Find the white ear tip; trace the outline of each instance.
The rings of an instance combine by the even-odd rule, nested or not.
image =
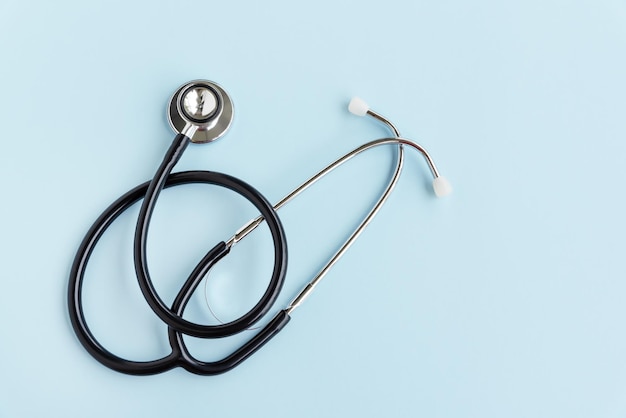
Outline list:
[[[364,116],[366,115],[368,110],[369,110],[369,105],[368,107],[367,103],[358,97],[353,97],[355,98],[352,98],[349,104],[348,108],[350,112],[358,116]]]
[[[445,177],[439,176],[434,179],[433,183],[433,187],[436,197],[442,197],[448,195],[452,193],[452,186]]]

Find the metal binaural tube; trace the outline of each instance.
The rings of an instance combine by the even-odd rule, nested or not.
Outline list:
[[[356,240],[376,215],[387,200],[398,181],[403,167],[404,151],[401,142],[396,142],[399,146],[394,170],[385,189],[375,204],[359,225],[331,258],[290,304],[286,310],[289,314],[304,301],[322,279],[338,261]],[[287,195],[274,206],[275,210],[279,209],[323,177],[355,156],[368,149],[383,144],[373,141],[355,149],[330,164],[303,183]],[[260,215],[246,224],[226,243],[229,248],[245,237],[264,221]],[[395,136],[394,140],[400,139],[400,132],[393,123],[383,116],[368,108],[366,114],[384,124]],[[420,146],[418,149],[424,150]]]
[[[322,178],[355,156],[368,149],[380,144],[371,144],[377,141],[372,141],[357,148],[346,154],[324,168],[293,190],[274,205],[274,209],[278,210],[288,203],[305,190]],[[260,225],[263,221],[262,215],[252,220],[242,227],[227,241],[227,245],[231,246],[237,243]],[[368,114],[383,123],[399,138],[399,131],[390,121],[381,115],[370,110]],[[395,184],[399,175],[398,165],[401,168],[403,157],[403,153],[401,149],[397,158],[396,169],[390,179],[387,190],[392,183]],[[388,194],[385,190],[382,195]]]
[[[385,124],[395,136],[371,141],[360,146],[347,153],[330,164],[311,177],[288,194],[273,207],[278,210],[320,179],[355,156],[370,149],[384,145],[398,145],[398,152],[394,171],[391,176],[387,186],[370,211],[359,225],[337,251],[307,285],[302,289],[285,310],[286,314],[291,314],[310,294],[318,284],[351,246],[373,219],[387,200],[397,184],[403,167],[404,157],[404,145],[412,148],[419,152],[425,159],[435,180],[441,176],[430,154],[419,144],[401,137],[400,133],[393,123],[383,116],[369,109],[364,113]],[[263,221],[263,217],[259,216],[240,228],[234,236],[230,238],[226,244],[228,248],[240,241],[257,228]]]
[[[360,153],[379,146],[386,145],[404,145],[414,149],[421,153],[425,159],[429,167],[434,178],[440,177],[439,172],[432,158],[424,148],[418,144],[408,139],[395,137],[397,138],[384,138],[371,141],[351,151],[333,162],[303,183],[274,205],[274,209],[278,210],[305,190],[326,175]],[[259,216],[249,222],[236,233],[227,243],[235,244],[246,236],[262,223],[263,219]]]

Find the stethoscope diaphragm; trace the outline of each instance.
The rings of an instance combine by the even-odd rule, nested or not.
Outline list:
[[[179,87],[171,97],[167,111],[167,117],[170,125],[176,133],[184,133],[186,127],[193,124],[196,129],[190,137],[192,143],[206,143],[214,141],[223,136],[230,126],[234,115],[234,110],[231,98],[225,90],[216,83],[206,80],[194,80]]]

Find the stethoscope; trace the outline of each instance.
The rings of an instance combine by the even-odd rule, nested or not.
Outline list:
[[[190,171],[171,173],[189,143],[209,143],[223,136],[231,124],[234,112],[231,99],[225,90],[212,81],[194,80],[180,87],[170,99],[167,113],[170,124],[177,133],[153,179],[132,189],[112,203],[98,218],[87,233],[76,254],[69,277],[68,300],[69,314],[74,331],[87,351],[102,364],[119,372],[136,375],[147,375],[159,373],[178,367],[200,375],[214,375],[230,370],[252,355],[280,331],[290,320],[291,314],[306,299],[321,280],[352,244],[374,217],[388,198],[397,183],[403,166],[405,145],[423,154],[433,176],[433,188],[437,196],[449,195],[451,187],[445,178],[440,175],[432,159],[423,147],[403,137],[390,121],[372,110],[362,100],[355,98],[350,102],[349,111],[360,116],[368,115],[383,123],[392,131],[394,136],[368,142],[346,154],[310,178],[274,205],[250,185],[229,175],[208,171]],[[220,338],[234,335],[250,328],[268,313],[280,292],[285,278],[287,263],[287,247],[285,234],[276,211],[324,176],[353,157],[371,148],[390,144],[398,145],[395,168],[385,189],[368,214],[340,248],[288,306],[280,311],[248,341],[230,355],[218,361],[210,362],[202,361],[191,355],[184,342],[183,335],[204,338]],[[88,261],[99,240],[110,225],[125,211],[142,199],[134,236],[134,263],[136,276],[144,298],[155,314],[168,325],[168,334],[171,353],[163,358],[151,361],[132,361],[116,356],[99,343],[89,328],[84,316],[82,302],[82,284]],[[246,224],[227,240],[220,242],[207,252],[182,285],[170,307],[158,295],[151,281],[146,258],[146,242],[152,214],[162,189],[189,183],[203,183],[223,187],[241,195],[256,207],[260,215]],[[198,287],[213,266],[230,252],[231,248],[264,222],[268,225],[274,247],[274,261],[270,282],[258,302],[245,314],[230,322],[213,325],[204,325],[188,321],[183,316],[187,304]]]

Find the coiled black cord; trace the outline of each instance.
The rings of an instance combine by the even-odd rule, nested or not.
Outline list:
[[[182,334],[203,338],[217,338],[229,336],[245,330],[266,315],[281,291],[286,272],[287,260],[287,246],[283,227],[273,207],[255,188],[240,180],[225,174],[208,171],[188,171],[171,174],[172,170],[190,141],[188,137],[179,133],[173,141],[153,179],[134,188],[113,202],[100,216],[88,231],[78,250],[71,269],[68,291],[68,306],[71,323],[79,340],[88,352],[101,363],[114,370],[132,375],[146,375],[160,373],[180,366],[193,373],[204,375],[213,375],[228,371],[250,356],[283,328],[291,318],[286,311],[281,311],[260,331],[250,340],[229,356],[216,362],[204,362],[194,358],[187,349]],[[189,183],[204,183],[225,187],[239,194],[251,202],[259,211],[267,223],[274,243],[274,267],[268,287],[256,305],[247,313],[232,322],[216,325],[203,325],[190,322],[182,318],[185,307],[205,275],[230,249],[224,242],[220,242],[203,257],[183,284],[170,309],[158,296],[151,281],[146,260],[146,240],[151,217],[160,193],[163,189]],[[168,335],[172,353],[160,359],[144,362],[126,360],[111,353],[98,342],[87,325],[82,308],[82,285],[86,267],[93,250],[108,227],[127,209],[143,197],[143,202],[139,213],[134,242],[134,260],[136,275],[144,298],[158,317],[168,325]]]

